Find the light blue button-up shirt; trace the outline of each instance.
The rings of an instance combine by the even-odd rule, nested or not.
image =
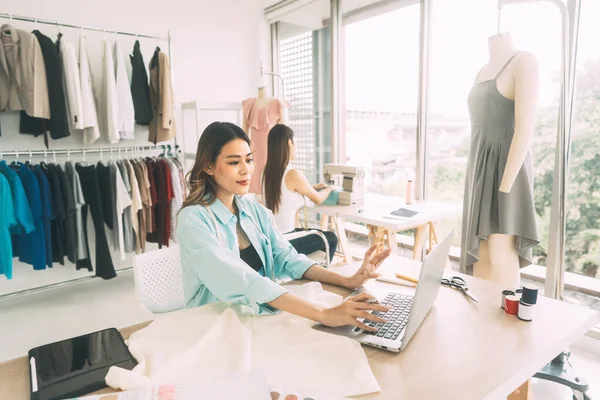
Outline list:
[[[259,255],[264,266],[258,273],[240,258],[239,245],[236,231],[237,217],[218,199],[208,207],[196,205],[183,208],[178,215],[176,235],[181,251],[181,257],[185,304],[189,308],[221,300],[227,303],[240,303],[251,307],[256,314],[275,313],[274,309],[265,304],[274,300],[288,292],[275,281],[286,278],[300,279],[314,262],[304,255],[298,253],[276,228],[271,212],[254,200],[234,196],[239,211],[240,225]]]

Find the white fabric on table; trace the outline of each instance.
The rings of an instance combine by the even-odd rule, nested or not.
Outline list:
[[[113,388],[125,390],[141,386],[193,382],[198,379],[218,378],[259,369],[265,376],[271,387],[293,388],[297,390],[315,390],[327,396],[356,396],[380,391],[365,354],[359,343],[345,337],[329,334],[311,329],[312,321],[285,312],[270,316],[254,316],[244,306],[227,308],[221,303],[214,303],[205,306],[179,311],[158,317],[147,327],[133,334],[128,341],[129,349],[139,363],[132,372],[113,366],[106,377],[106,383]],[[299,286],[287,286],[291,291],[316,304],[328,307],[341,303],[341,297],[324,291],[319,283],[313,282]]]

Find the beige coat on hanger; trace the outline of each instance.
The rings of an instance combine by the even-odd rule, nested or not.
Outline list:
[[[0,111],[15,111],[24,110],[29,116],[48,119],[50,118],[49,98],[48,93],[46,71],[41,48],[35,36],[28,32],[5,24],[0,29],[0,39],[1,43],[0,50]]]
[[[168,56],[160,50],[152,59],[150,66],[150,100],[153,114],[153,118],[149,125],[149,141],[155,144],[158,142],[168,141],[176,136],[176,129],[174,115],[174,98],[171,77],[171,71]]]

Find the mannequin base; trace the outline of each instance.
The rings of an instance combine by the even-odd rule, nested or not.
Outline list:
[[[554,359],[533,376],[537,378],[550,381],[569,387],[573,390],[573,399],[592,400],[586,393],[589,387],[588,382],[584,379],[576,375],[568,359],[571,354],[568,352],[563,352]]]

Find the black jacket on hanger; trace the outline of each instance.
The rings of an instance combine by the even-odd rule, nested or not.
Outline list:
[[[132,67],[131,90],[135,113],[135,120],[138,125],[149,125],[153,117],[150,100],[148,77],[142,54],[141,54],[139,41],[136,40],[134,47],[133,54],[130,56]]]
[[[108,244],[104,227],[104,220],[102,198],[98,182],[97,169],[93,165],[89,166],[85,166],[81,164],[76,164],[76,170],[79,175],[85,201],[89,206],[94,226],[95,238],[96,244],[95,248],[96,262],[96,275],[105,279],[109,279],[115,277],[116,275]]]
[[[111,178],[110,167],[106,166],[102,162],[98,162],[96,166],[96,171],[98,183],[100,190],[100,194],[102,198],[101,204],[103,208],[103,214],[104,222],[110,230],[116,229],[114,222],[114,215],[116,215],[115,196],[115,187],[112,183]]]
[[[75,204],[73,188],[69,181],[65,172],[60,165],[51,165],[54,169],[59,179],[65,209],[64,236],[63,241],[65,254],[70,262],[76,265],[77,243],[77,230],[76,215],[77,209]]]
[[[64,266],[64,256],[66,253],[64,237],[65,229],[66,211],[59,177],[54,165],[50,164],[40,163],[41,166],[47,177],[50,184],[54,217],[51,223],[52,249],[53,262],[57,262]]]
[[[58,46],[53,43],[51,39],[42,34],[37,29],[31,33],[36,36],[42,51],[46,71],[48,91],[51,119],[34,118],[21,111],[20,128],[20,132],[26,134],[32,134],[36,137],[43,134],[44,136],[46,147],[48,147],[47,131],[50,131],[52,139],[58,139],[66,137],[70,135],[69,131],[65,98],[63,86],[63,79],[61,59],[58,50]]]

